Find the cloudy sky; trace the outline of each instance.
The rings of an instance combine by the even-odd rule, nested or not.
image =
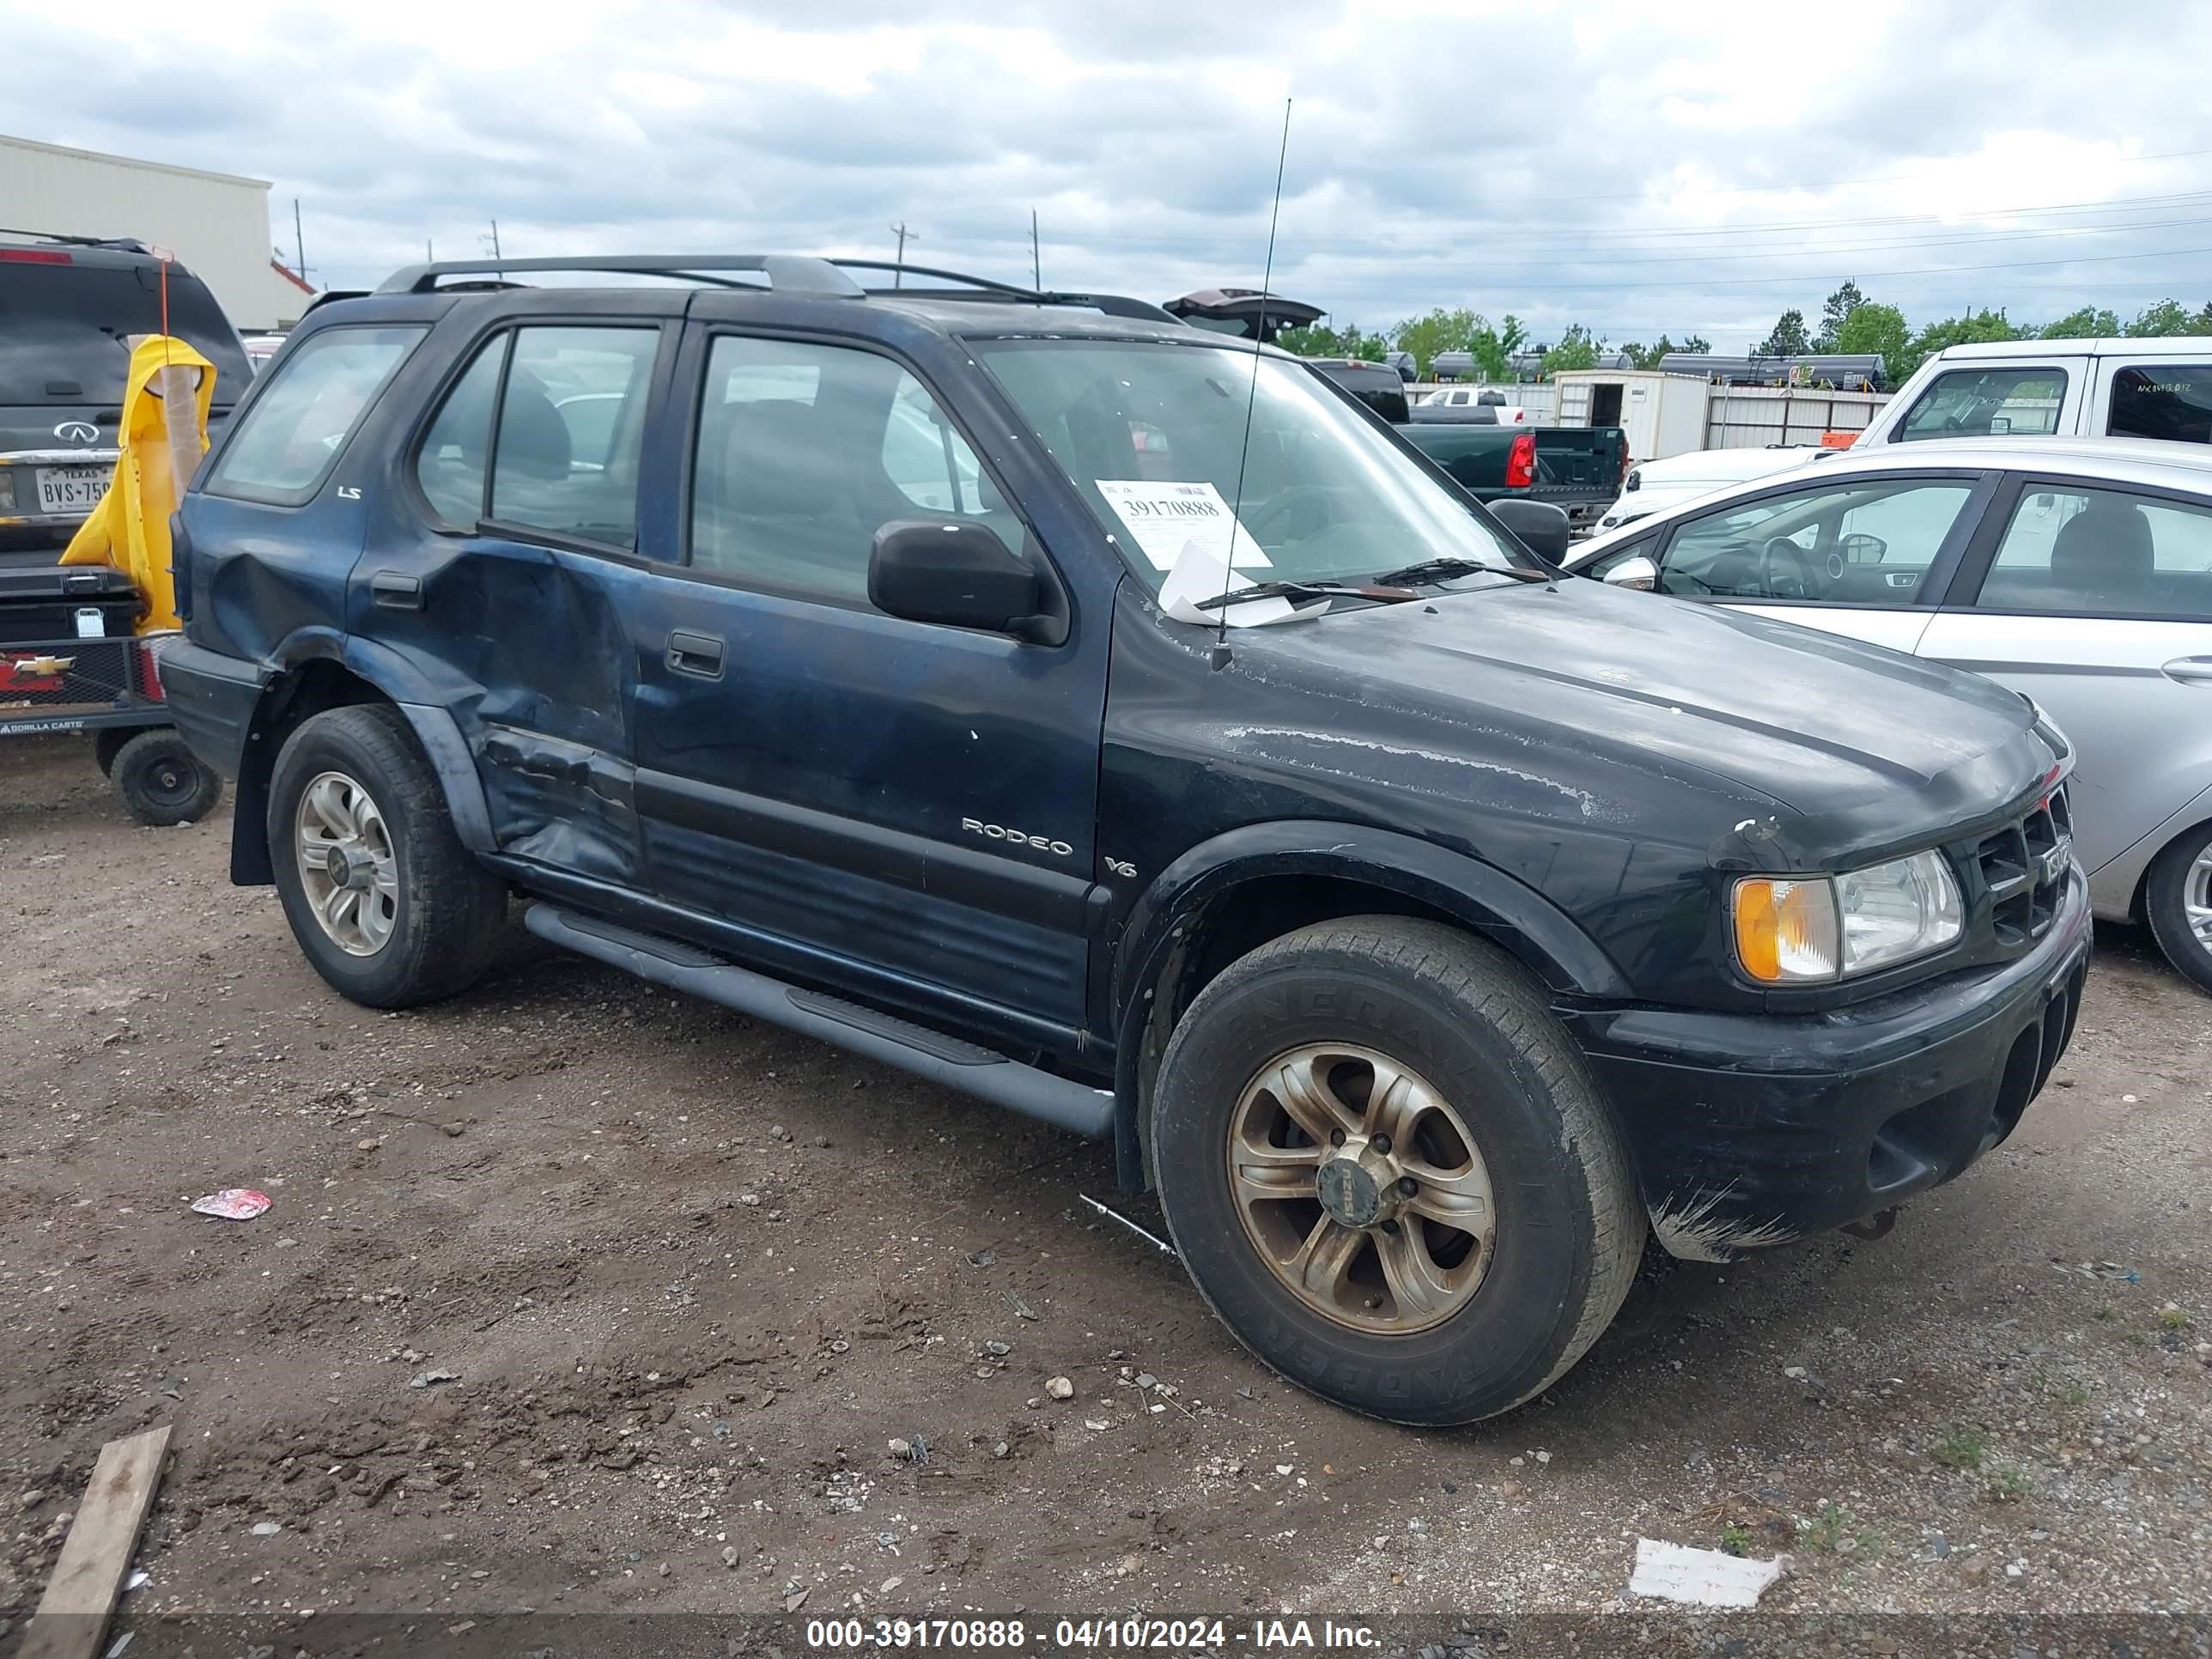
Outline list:
[[[285,249],[296,195],[318,282],[364,286],[432,243],[444,258],[477,254],[494,217],[508,254],[714,249],[890,255],[895,222],[911,227],[908,258],[1018,280],[1028,276],[1030,210],[1039,216],[1045,282],[1163,297],[1200,286],[1259,283],[1285,98],[1293,101],[1273,287],[1372,328],[1440,304],[1522,316],[1545,340],[1576,320],[1616,342],[1695,331],[1741,350],[1789,304],[1808,313],[1846,276],[1918,321],[1984,304],[2037,322],[2090,303],[2130,313],[2158,297],[2212,301],[2212,7],[2196,0],[769,0],[510,6],[482,0],[54,4],[0,0],[9,63],[0,129],[17,136],[269,179]]]

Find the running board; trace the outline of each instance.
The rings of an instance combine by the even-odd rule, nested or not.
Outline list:
[[[758,974],[690,945],[538,902],[529,907],[524,919],[529,931],[558,946],[606,963],[654,983],[703,998],[1091,1139],[1104,1139],[1114,1132],[1115,1101],[1112,1092],[1085,1085],[888,1015]]]

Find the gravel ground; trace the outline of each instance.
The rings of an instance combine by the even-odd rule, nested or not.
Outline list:
[[[1648,1261],[1620,1321],[1582,1364],[1538,1403],[1472,1431],[1416,1434],[1348,1417],[1274,1380],[1217,1327],[1170,1260],[1079,1200],[1115,1197],[1106,1152],[517,938],[489,983],[444,1007],[386,1016],[341,1002],[305,966],[270,895],[226,884],[228,815],[172,831],[131,827],[77,741],[13,744],[0,784],[7,1108],[0,1115],[0,1300],[12,1327],[0,1371],[0,1621],[28,1613],[103,1440],[160,1421],[177,1434],[125,1617],[222,1612],[289,1627],[351,1610],[466,1620],[514,1609],[906,1613],[971,1607],[1097,1613],[1600,1613],[1620,1608],[1639,1536],[1794,1558],[1762,1612],[2204,1612],[2212,1606],[2212,1011],[2126,930],[2104,929],[2076,1045],[2014,1140],[1871,1244],[1838,1236],[1730,1267]],[[264,1188],[273,1207],[246,1224],[192,1215],[185,1200],[234,1184]],[[1638,1629],[1698,1615],[1634,1601]]]

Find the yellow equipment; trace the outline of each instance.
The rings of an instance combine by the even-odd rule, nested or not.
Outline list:
[[[107,564],[128,574],[147,602],[137,630],[141,635],[179,629],[171,574],[170,517],[179,504],[182,489],[208,447],[207,422],[217,373],[211,362],[182,339],[155,335],[141,340],[132,350],[118,432],[119,454],[112,483],[104,499],[73,537],[60,562],[64,565]]]

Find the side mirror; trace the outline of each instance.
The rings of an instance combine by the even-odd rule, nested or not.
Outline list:
[[[1655,590],[1658,574],[1656,566],[1649,556],[1638,554],[1622,561],[1606,573],[1601,579],[1604,583],[1633,590],[1648,592]]]
[[[1005,633],[1036,640],[1052,619],[1041,614],[1042,586],[1036,570],[987,526],[933,519],[897,520],[881,526],[873,538],[868,578],[869,601],[879,611],[908,620]]]
[[[1555,564],[1563,561],[1571,544],[1571,522],[1564,510],[1547,503],[1509,498],[1489,504],[1492,515],[1531,551]]]

